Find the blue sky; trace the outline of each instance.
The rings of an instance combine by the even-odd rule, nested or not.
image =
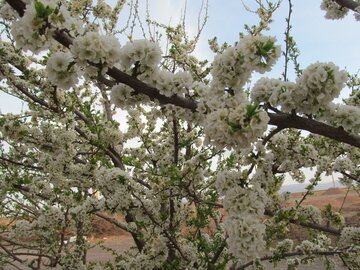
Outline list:
[[[299,60],[303,68],[317,61],[328,62],[330,60],[342,68],[347,68],[348,71],[355,73],[359,70],[360,54],[360,35],[358,34],[360,23],[355,21],[353,16],[349,15],[343,20],[332,21],[324,18],[324,12],[320,8],[321,0],[293,0],[292,33],[296,41],[301,52]],[[255,0],[229,0],[225,1],[213,0],[209,0],[209,7],[208,11],[209,19],[204,31],[196,54],[209,60],[213,59],[213,55],[208,48],[207,44],[207,40],[215,36],[219,39],[219,43],[226,42],[232,44],[238,40],[239,33],[244,31],[244,24],[256,24],[258,20],[256,15],[245,10],[243,3],[252,8],[256,8]],[[178,21],[184,6],[185,0],[151,0],[150,12],[153,17],[163,23],[168,24],[171,20],[172,24]],[[288,10],[288,2],[284,0],[279,9],[275,13],[274,18],[269,35],[276,36],[280,44],[283,45],[284,33],[286,25],[285,20]],[[197,26],[197,17],[201,4],[202,0],[187,0],[187,25],[189,32],[194,32]],[[283,59],[280,59],[275,69],[266,76],[279,77],[283,70]]]

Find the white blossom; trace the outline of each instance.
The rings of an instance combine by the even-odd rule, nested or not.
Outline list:
[[[297,111],[310,114],[318,111],[321,107],[330,103],[333,99],[337,97],[344,86],[347,79],[346,72],[341,70],[331,62],[327,63],[320,63],[318,62],[307,67],[301,76],[296,82],[298,86],[296,90],[292,93],[292,97],[297,106]]]
[[[354,244],[359,243],[360,239],[360,227],[346,227],[342,229],[339,242],[340,242],[341,246],[348,246]]]
[[[270,70],[277,60],[280,55],[280,47],[275,45],[275,38],[260,35],[256,36],[247,35],[240,40],[236,46],[227,48],[223,53],[217,55],[214,60],[211,72],[214,79],[213,84],[218,87],[229,88],[234,90],[241,89],[248,80],[253,70],[261,73]]]
[[[281,110],[285,112],[290,112],[296,108],[296,102],[293,100],[292,93],[297,90],[297,86],[295,83],[284,81],[277,79],[262,78],[258,80],[252,89],[251,94],[251,98],[254,102],[261,103],[269,103],[275,108],[281,105]]]
[[[342,127],[345,130],[351,133],[356,134],[360,133],[360,108],[355,106],[340,104],[331,103],[324,107],[318,118],[322,120],[338,127]]]
[[[19,20],[15,21],[12,25],[11,32],[15,40],[16,46],[25,50],[29,50],[35,53],[39,52],[49,47],[46,41],[47,39],[45,35],[40,34],[39,30],[44,27],[45,23],[41,18],[37,18],[34,3],[30,4],[26,5],[26,9],[24,14]]]
[[[335,159],[333,167],[334,171],[342,172],[349,171],[351,172],[352,171],[355,169],[354,163],[347,157],[339,157]]]
[[[61,52],[57,52],[53,54],[48,58],[46,69],[48,78],[50,82],[65,90],[70,88],[74,86],[78,81],[78,71],[76,67],[73,63],[74,60],[71,54],[67,52],[68,53]]]
[[[137,62],[139,66],[137,72],[141,73],[154,71],[160,62],[161,58],[161,50],[158,44],[144,39],[140,40],[135,40],[127,43],[121,48],[120,53],[120,63],[125,69],[134,68]]]
[[[229,97],[222,105],[219,99],[214,99],[212,104],[207,103],[207,105],[213,107],[213,111],[208,113],[204,121],[204,127],[208,140],[218,147],[223,147],[228,146],[240,148],[246,148],[266,131],[267,125],[269,118],[266,112],[255,108],[257,106],[243,101],[239,102],[237,98]],[[219,106],[219,108],[214,108],[215,106]]]
[[[333,20],[344,18],[347,14],[349,10],[347,8],[340,5],[333,0],[323,0],[320,6],[321,9],[325,11],[326,11],[325,16],[325,18]]]
[[[100,64],[105,65],[105,67],[111,67],[120,61],[121,52],[120,51],[120,44],[118,40],[113,36],[107,35],[101,35],[95,32],[88,32],[83,36],[79,36],[74,39],[73,43],[70,48],[70,50],[80,65],[86,65],[87,63]]]

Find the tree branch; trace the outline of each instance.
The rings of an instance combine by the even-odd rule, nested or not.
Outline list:
[[[290,219],[289,221],[290,223],[313,229],[320,231],[326,232],[335,235],[340,235],[341,231],[341,230],[331,227],[324,226],[316,223],[304,222],[299,222],[298,220]],[[219,203],[206,202],[198,200],[197,198],[197,202],[198,202],[210,205],[217,208],[224,208],[223,204]],[[266,209],[264,213],[266,215],[271,217],[275,216],[275,213],[267,209]]]
[[[319,224],[307,222],[301,222],[297,220],[291,219],[289,221],[290,223],[299,225],[303,227],[308,227],[306,228],[314,229],[320,231],[326,232],[335,235],[340,235],[341,231],[341,230],[331,227],[324,226]],[[272,216],[276,215],[271,211],[267,210],[266,209],[264,214],[268,216]]]
[[[292,27],[290,22],[293,9],[292,8],[293,6],[291,0],[288,0],[289,7],[288,10],[288,15],[286,19],[285,18],[286,22],[287,25],[285,33],[285,52],[283,52],[284,60],[285,64],[284,65],[284,70],[283,75],[284,81],[288,81],[287,73],[288,71],[288,66],[290,59],[289,60],[290,46],[290,32]]]
[[[129,232],[129,231],[126,225],[123,223],[117,220],[116,218],[108,216],[100,212],[96,212],[98,213],[95,213],[95,215],[107,221],[112,224],[113,224],[118,227],[128,232]]]
[[[360,179],[359,179],[356,177],[350,174],[345,172],[346,171],[339,171],[340,173],[352,180],[360,184]]]
[[[343,251],[339,250],[329,251],[315,251],[308,255],[330,256],[339,255],[344,254],[344,252],[348,252],[348,250],[344,249]],[[298,251],[296,252],[292,252],[284,253],[283,256],[284,258],[289,257],[305,255],[303,252]],[[250,266],[254,263],[254,261],[250,261],[250,262],[234,268],[236,270],[243,270]],[[272,255],[268,255],[261,258],[260,257],[260,261],[269,261],[276,258],[277,257]]]
[[[44,168],[28,164],[23,164],[25,163],[15,161],[5,157],[4,156],[0,156],[0,160],[4,161],[8,163],[10,163],[14,165],[18,165],[23,167],[32,169],[37,170],[41,170]]]
[[[359,13],[360,12],[355,9],[360,5],[360,4],[354,1],[350,0],[334,0],[336,3],[343,7],[345,7],[354,11],[355,12]]]
[[[360,148],[360,136],[351,134],[345,131],[342,127],[336,128],[315,120],[298,116],[296,115],[281,113],[268,113],[270,119],[269,124],[284,128],[294,128],[308,131],[312,133],[324,136],[337,141],[341,142]]]
[[[24,15],[26,5],[25,4],[25,3],[20,0],[6,0],[7,3],[15,10],[16,10],[21,17]]]

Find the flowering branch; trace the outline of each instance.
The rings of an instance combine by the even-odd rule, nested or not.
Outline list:
[[[324,136],[356,147],[360,148],[360,136],[351,134],[347,132],[341,127],[337,128],[333,127],[321,122],[308,118],[301,117],[296,115],[283,113],[268,113],[270,119],[269,124],[284,128],[294,128],[308,131],[312,133]]]
[[[355,176],[345,172],[346,171],[340,171],[340,173],[352,180],[358,183],[360,183],[360,179]]]
[[[360,136],[350,134],[341,128],[336,128],[320,122],[310,119],[290,114],[280,113],[267,113],[270,118],[269,124],[284,128],[295,128],[308,131],[312,133],[324,136],[356,147],[360,147]],[[169,97],[161,94],[159,90],[150,86],[134,77],[127,74],[114,67],[108,69],[107,74],[114,79],[117,83],[121,83],[130,86],[138,94],[142,94],[148,96],[151,100],[155,100],[162,104],[172,104],[196,112],[197,108],[197,104],[192,98],[185,98],[178,95],[173,95]],[[55,29],[53,38],[66,47],[69,48],[73,41],[71,37],[63,31]],[[24,15],[25,4],[20,0],[6,0],[20,15]],[[112,86],[113,82],[106,80],[101,81],[108,86]],[[98,65],[90,63],[95,66]]]
[[[312,255],[329,256],[331,256],[344,254],[347,252],[349,252],[349,249],[344,249],[344,251],[339,250],[329,251],[314,251],[310,254]],[[297,252],[290,252],[282,254],[283,257],[291,257],[305,255],[303,252],[299,251]],[[234,268],[234,270],[243,270],[252,265],[255,261],[250,261],[250,262]],[[261,258],[260,257],[260,261],[270,261],[277,258],[273,255],[268,255]]]
[[[123,223],[119,221],[115,218],[114,217],[110,217],[100,212],[96,212],[96,214],[95,215],[109,222],[110,223],[111,223],[120,228],[128,232],[129,231],[126,225]]]

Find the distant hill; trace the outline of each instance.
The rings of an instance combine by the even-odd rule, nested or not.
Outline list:
[[[305,188],[310,184],[306,183],[297,183],[295,184],[291,184],[282,186],[282,187],[280,190],[281,194],[283,192],[292,192],[290,193],[298,192],[302,192],[307,190]],[[315,190],[326,190],[330,188],[333,188],[334,186],[333,182],[323,182],[325,183],[321,183],[316,186]],[[344,187],[340,182],[336,181],[335,182],[335,187]]]

